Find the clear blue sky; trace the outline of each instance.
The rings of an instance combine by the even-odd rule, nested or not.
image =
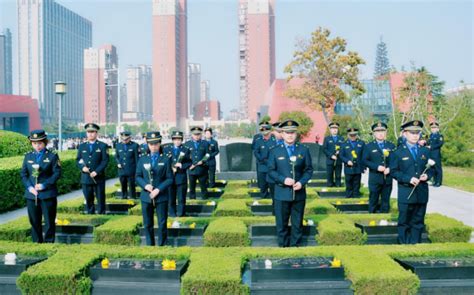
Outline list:
[[[403,66],[408,70],[412,61],[418,66],[424,66],[447,83],[447,88],[458,86],[461,79],[468,83],[473,83],[473,15],[473,1],[313,1],[276,0],[276,50],[277,78],[284,78],[283,68],[291,60],[295,39],[307,37],[318,26],[329,28],[335,34],[348,40],[348,48],[357,51],[366,60],[367,65],[362,67],[362,78],[371,78],[373,71],[376,45],[381,35],[388,46],[390,63],[399,69]],[[202,78],[211,80],[211,97],[219,99],[225,113],[238,105],[238,37],[237,14],[238,0],[188,0],[188,61],[200,63],[202,67]],[[117,46],[122,70],[129,64],[151,64],[151,1],[137,0],[121,1],[107,0],[63,0],[58,2],[93,22],[93,45],[98,46],[104,43],[111,43]],[[0,0],[0,28],[9,27],[16,35],[16,0]]]

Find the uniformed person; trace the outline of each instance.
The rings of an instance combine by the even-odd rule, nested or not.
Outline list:
[[[437,122],[430,123],[431,131],[428,144],[429,144],[431,158],[435,161],[433,180],[433,186],[438,187],[442,185],[443,172],[442,169],[442,162],[441,149],[444,143],[443,136],[439,132],[439,123]]]
[[[301,242],[303,227],[302,223],[303,219],[306,197],[306,193],[305,186],[312,177],[313,171],[311,156],[308,148],[303,145],[296,143],[298,123],[292,120],[286,120],[279,125],[283,132],[284,143],[272,149],[268,162],[269,175],[275,182],[275,212],[279,247],[300,246]],[[291,234],[288,225],[291,216]]]
[[[270,147],[270,151],[271,150],[279,145],[284,143],[284,142],[281,129],[279,127],[281,123],[281,122],[277,121],[277,122],[272,123],[272,131],[271,133],[275,140],[274,144]],[[272,215],[275,215],[274,206],[275,186],[275,181],[270,177],[268,173],[266,178],[269,188],[270,193],[270,197],[272,200]]]
[[[137,183],[142,189],[140,196],[142,208],[143,222],[147,245],[155,245],[154,226],[154,211],[156,211],[158,222],[158,246],[165,246],[167,235],[168,204],[169,196],[169,188],[173,182],[173,174],[170,157],[162,152],[161,145],[162,138],[159,131],[147,132],[147,144],[150,151],[150,155],[145,155],[140,158],[137,165],[136,174],[136,179]]]
[[[338,135],[340,124],[336,122],[331,122],[329,125],[330,135],[324,138],[323,147],[323,151],[326,156],[327,186],[330,187],[340,187],[342,186],[341,182],[342,162],[339,156],[340,150],[344,142],[343,137]]]
[[[141,145],[140,143],[139,157],[143,156],[144,155],[148,155],[149,153],[148,144],[147,146],[146,137],[146,132],[142,137],[144,141]]]
[[[397,140],[397,148],[398,148],[404,145],[406,141],[406,139],[403,135],[403,131],[401,127],[400,130],[400,135]]]
[[[203,129],[199,126],[195,126],[190,129],[191,133],[191,139],[185,143],[185,147],[190,151],[190,156],[192,164],[189,168],[188,173],[189,183],[190,199],[196,199],[196,183],[198,179],[199,181],[202,197],[204,200],[207,196],[208,180],[208,169],[207,162],[210,157],[210,150],[208,142],[201,139]]]
[[[392,154],[396,148],[394,144],[386,140],[388,125],[383,122],[377,122],[371,126],[374,138],[374,141],[366,144],[363,151],[362,161],[364,166],[369,168],[369,213],[377,213],[377,209],[380,208],[380,213],[388,213],[390,209],[390,197],[392,189],[392,182],[393,182],[389,167]]]
[[[119,179],[120,180],[122,195],[122,199],[126,199],[128,197],[132,198],[136,198],[136,187],[135,180],[136,164],[138,163],[139,155],[139,145],[131,140],[131,134],[128,130],[120,133],[121,138],[121,142],[116,144],[116,149],[115,158],[117,163]],[[128,184],[130,189],[130,195],[128,195]]]
[[[182,145],[184,137],[183,132],[179,131],[174,131],[171,136],[172,138],[173,144],[164,148],[164,153],[171,159],[173,174],[174,172],[173,183],[169,189],[169,215],[172,217],[180,217],[185,215],[185,209],[187,189],[187,169],[191,166],[191,162],[189,150]]]
[[[271,123],[267,122],[269,121],[263,120],[259,123],[259,132],[258,132],[253,136],[251,145],[252,151],[253,152],[255,148],[255,143],[257,139],[262,137],[262,135],[260,131],[261,126],[265,125],[269,125]]]
[[[365,143],[358,138],[358,128],[350,128],[347,130],[348,138],[341,148],[340,157],[344,164],[344,169],[346,188],[346,198],[359,198],[360,196],[361,175],[365,168],[362,161],[362,152],[364,148]]]
[[[207,127],[205,130],[205,138],[209,145],[210,154],[210,158],[207,162],[207,164],[209,168],[209,187],[211,188],[215,187],[216,161],[216,157],[219,153],[219,148],[218,143],[213,137],[213,131],[211,127]]]
[[[88,214],[95,214],[94,195],[97,198],[98,214],[105,214],[105,171],[109,161],[108,146],[104,143],[97,140],[98,131],[101,129],[97,124],[91,123],[87,123],[84,128],[86,129],[87,141],[79,145],[76,160],[77,165],[81,172],[81,181],[83,193],[86,201],[86,210]]]
[[[282,144],[283,144],[284,140],[283,139],[281,130],[279,127],[279,125],[282,123],[278,121],[273,123],[272,124],[272,133],[271,133],[275,139],[277,145]]]
[[[25,194],[28,216],[31,227],[31,233],[33,242],[38,243],[54,243],[55,239],[55,222],[57,210],[57,195],[58,197],[57,183],[61,174],[61,170],[59,158],[57,154],[49,151],[46,147],[48,141],[47,136],[44,130],[33,130],[28,138],[32,145],[34,151],[30,152],[25,155],[21,171],[20,172],[22,182],[25,188]],[[43,234],[42,217],[44,217],[44,238]]]
[[[427,181],[433,174],[433,168],[426,169],[427,163],[430,158],[430,153],[429,149],[425,147],[421,147],[417,144],[423,127],[423,121],[415,120],[406,123],[402,125],[404,136],[406,139],[406,143],[395,151],[390,162],[390,173],[398,181],[398,208],[399,212],[398,223],[398,241],[402,244],[413,244],[420,243],[423,231],[425,226],[424,221],[428,199],[429,191]]]
[[[260,131],[262,136],[257,138],[255,144],[254,151],[254,155],[256,159],[257,167],[257,183],[260,190],[260,198],[270,198],[269,184],[267,183],[268,169],[268,163],[269,153],[272,148],[276,145],[276,141],[271,135],[272,126],[269,124],[265,125],[260,125]]]

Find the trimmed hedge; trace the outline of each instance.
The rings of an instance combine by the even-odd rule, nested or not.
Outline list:
[[[15,156],[17,157],[12,157],[0,159],[0,212],[8,211],[17,208],[25,207],[26,202],[24,198],[24,187],[21,181],[20,172],[24,156]],[[59,153],[59,157],[61,162],[62,174],[58,182],[58,186],[59,194],[64,194],[80,188],[80,172],[75,163],[76,151],[67,151]],[[106,170],[106,178],[113,178],[117,176],[117,172],[115,159],[111,154],[109,157],[109,164]]]
[[[225,199],[218,203],[217,206],[216,210],[214,211],[213,216],[251,216],[253,215],[245,199]]]
[[[31,150],[32,146],[27,137],[19,133],[10,131],[0,130],[0,158],[4,158],[8,157],[19,156]]]
[[[353,221],[346,216],[342,215],[330,215],[329,217],[319,223],[318,228],[318,234],[316,235],[316,239],[319,245],[361,245],[365,243],[367,239],[367,235],[362,233],[360,229],[356,228]]]
[[[230,217],[222,217],[211,222],[204,233],[204,245],[208,247],[223,247],[242,246],[246,246],[250,245],[249,234],[246,226],[244,222],[236,218]]]
[[[466,225],[459,221],[437,213],[432,214],[427,214],[425,222],[428,234],[431,241],[435,243],[442,242],[467,242],[470,240],[473,229],[472,227]]]

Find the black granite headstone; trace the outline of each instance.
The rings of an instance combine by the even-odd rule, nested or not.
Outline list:
[[[185,212],[186,216],[196,216],[200,217],[207,216],[211,216],[217,205],[192,204],[186,204],[185,208]]]
[[[22,294],[21,290],[17,287],[16,281],[23,271],[24,271],[31,266],[42,261],[46,259],[46,257],[32,257],[28,256],[18,255],[14,261],[9,261],[5,262],[5,254],[0,254],[0,294]]]
[[[168,235],[166,244],[169,246],[179,247],[180,246],[190,246],[197,247],[203,245],[203,235],[208,225],[197,225],[193,228],[189,227],[189,225],[182,225],[178,228],[168,227]],[[140,230],[141,244],[145,246],[146,242],[144,228],[142,227]],[[158,228],[155,227],[154,229],[156,244],[158,241]]]
[[[233,143],[226,145],[226,149],[227,171],[252,171],[252,161],[253,155],[251,147],[251,144],[247,143]]]
[[[346,196],[346,192],[344,191],[318,191],[317,194],[318,194],[320,198],[343,198]]]
[[[267,216],[272,215],[273,206],[270,204],[262,204],[256,205],[252,204],[250,207],[252,212],[254,215],[263,216]]]
[[[338,210],[345,213],[368,213],[368,205],[367,203],[359,204],[358,203],[352,204],[347,204],[341,203],[343,204],[332,203],[333,206]]]
[[[56,225],[56,235],[55,239],[57,243],[72,244],[77,244],[92,243],[93,239],[93,235],[94,225],[90,224],[71,224],[67,225]]]
[[[455,279],[459,280],[470,279],[474,279],[474,257],[444,258],[434,258],[421,257],[415,258],[394,259],[406,269],[410,270],[416,274],[421,280],[436,279]]]
[[[249,230],[252,247],[278,246],[278,241],[277,234],[276,225],[268,224],[262,225],[250,225]],[[303,226],[303,234],[301,244],[300,246],[313,246],[317,245],[315,238],[317,233],[316,224],[311,226]],[[291,234],[291,225],[288,230]]]

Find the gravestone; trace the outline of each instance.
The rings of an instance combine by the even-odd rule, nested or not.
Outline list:
[[[245,267],[243,277],[243,283],[249,286],[251,294],[352,294],[350,287],[350,282],[345,279],[343,266],[332,266],[333,257],[303,257],[301,258],[259,259],[250,260]]]
[[[276,226],[277,225],[265,224],[263,225],[250,225],[249,229],[251,244],[252,247],[278,247],[278,240]],[[316,224],[311,226],[303,226],[303,234],[300,246],[313,246],[317,245],[315,237],[317,233]],[[291,225],[289,228],[290,235],[291,233]]]
[[[32,257],[28,256],[18,255],[15,260],[11,261],[9,260],[5,261],[5,254],[0,254],[0,294],[21,294],[21,291],[17,287],[16,282],[17,278],[21,275],[21,273],[31,266],[42,261],[46,259],[46,257]]]
[[[333,206],[339,211],[349,214],[368,213],[368,205],[367,201],[362,203],[355,203],[351,204],[345,203],[338,204],[336,203],[332,203]]]
[[[203,235],[208,225],[197,225],[193,228],[189,227],[189,225],[182,225],[178,228],[168,227],[168,235],[166,245],[175,247],[186,246],[198,247],[203,245]],[[140,231],[141,244],[146,246],[146,241],[144,228],[141,226]],[[155,244],[158,244],[158,228],[154,227],[155,235]]]
[[[220,151],[219,158],[220,168],[217,174],[217,178],[225,180],[248,180],[256,178],[256,164],[251,147],[251,143],[232,143],[227,145],[219,147]]]
[[[312,178],[315,179],[326,179],[326,159],[322,146],[316,143],[304,143],[304,145],[308,147],[312,160],[312,165],[314,170]]]
[[[200,217],[206,217],[211,216],[216,207],[216,205],[196,204],[186,204],[185,209],[185,215],[187,216]]]
[[[273,207],[271,204],[260,204],[256,205],[252,204],[250,207],[253,214],[257,216],[270,216],[272,215]]]
[[[92,294],[135,294],[140,295],[153,294],[180,294],[181,277],[187,269],[189,261],[185,260],[180,260],[176,261],[176,269],[163,269],[162,260],[111,259],[108,265],[105,268],[100,262],[90,268],[90,275],[93,282]]]
[[[346,197],[346,192],[344,191],[318,191],[317,193],[320,198],[342,198]]]
[[[99,224],[83,223],[84,224],[77,223],[73,223],[66,225],[56,225],[56,233],[55,240],[57,243],[72,244],[85,244],[92,243],[93,239],[93,233],[94,227]]]
[[[362,233],[367,233],[367,240],[366,244],[398,244],[398,231],[397,222],[390,221],[380,222],[382,221],[366,222],[356,222],[355,226],[361,229]],[[428,235],[425,230],[422,235],[422,243],[429,243]]]

